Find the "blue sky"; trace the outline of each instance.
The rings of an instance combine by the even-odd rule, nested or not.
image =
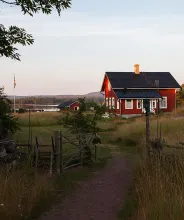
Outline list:
[[[0,86],[4,86],[6,94],[13,94],[13,74],[16,74],[17,85],[16,90],[16,95],[73,94],[86,94],[86,93],[100,90],[105,71],[133,71],[133,64],[139,63],[142,71],[170,71],[179,83],[184,83],[184,67],[183,63],[184,57],[184,1],[180,0],[173,1],[169,0],[158,1],[136,0],[73,0],[73,4],[71,9],[64,11],[60,17],[55,13],[49,16],[39,14],[33,17],[22,15],[20,9],[10,7],[0,4],[0,22],[6,26],[12,25],[17,25],[26,29],[28,33],[33,34],[35,41],[34,45],[25,47],[19,47],[21,55],[21,62],[15,61],[5,58],[0,58]]]

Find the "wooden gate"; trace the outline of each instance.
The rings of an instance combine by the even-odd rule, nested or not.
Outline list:
[[[36,139],[36,147],[34,151],[35,164],[36,170],[40,163],[48,161],[50,173],[51,175],[54,169],[59,174],[62,172],[77,166],[83,166],[83,165],[93,161],[94,160],[96,160],[97,150],[97,146],[93,142],[95,135],[96,134],[85,134],[85,137],[83,138],[71,135],[65,136],[60,132],[56,131],[55,133],[54,131],[54,137],[51,137],[52,145],[41,145],[39,142],[37,136]]]

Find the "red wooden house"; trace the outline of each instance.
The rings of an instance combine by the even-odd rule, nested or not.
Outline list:
[[[67,100],[69,101],[66,101],[57,106],[57,108],[61,109],[59,110],[64,110],[68,109],[72,111],[77,111],[79,109],[79,105],[78,101],[71,100]]]
[[[156,112],[161,109],[164,112],[172,112],[176,107],[176,90],[181,88],[179,84],[169,72],[139,72],[139,65],[135,63],[134,68],[134,72],[106,72],[104,78],[101,90],[101,92],[104,92],[105,97],[105,101],[107,108],[107,112],[114,112],[119,115],[126,117],[130,117],[140,115],[146,110],[143,107],[143,99],[150,99],[150,108],[151,112]]]

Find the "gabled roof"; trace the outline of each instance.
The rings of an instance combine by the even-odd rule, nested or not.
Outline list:
[[[117,90],[115,89],[114,91],[115,93],[119,100],[120,99],[147,99],[145,98],[152,99],[157,99],[162,98],[160,94],[155,90],[150,90],[152,89],[147,90],[137,89],[139,90],[133,89],[128,89],[130,90],[125,89]]]
[[[74,103],[78,101],[76,100],[70,100],[66,101],[57,106],[57,108],[61,108],[59,109],[63,108],[66,108],[73,104]]]
[[[118,88],[118,89],[121,88],[121,89],[126,88],[131,88],[129,89],[136,88],[156,88],[155,84],[155,80],[159,80],[159,88],[181,88],[180,86],[173,76],[168,72],[140,72],[140,74],[136,74],[133,72],[106,72],[106,76],[107,76],[110,82],[113,89]]]

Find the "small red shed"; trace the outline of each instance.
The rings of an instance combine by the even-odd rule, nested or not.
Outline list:
[[[138,63],[134,67],[134,72],[106,72],[104,78],[101,90],[101,92],[104,92],[105,99],[105,103],[107,107],[107,112],[114,112],[119,115],[126,117],[130,117],[140,115],[146,111],[143,107],[143,99],[150,99],[150,108],[151,112],[155,113],[159,109],[165,112],[172,112],[176,107],[176,90],[181,88],[179,84],[171,74],[170,72],[140,72]]]
[[[72,111],[76,111],[79,110],[79,105],[78,101],[74,100],[70,100],[66,101],[57,106],[57,108],[60,108],[58,109],[63,110],[68,109]]]

